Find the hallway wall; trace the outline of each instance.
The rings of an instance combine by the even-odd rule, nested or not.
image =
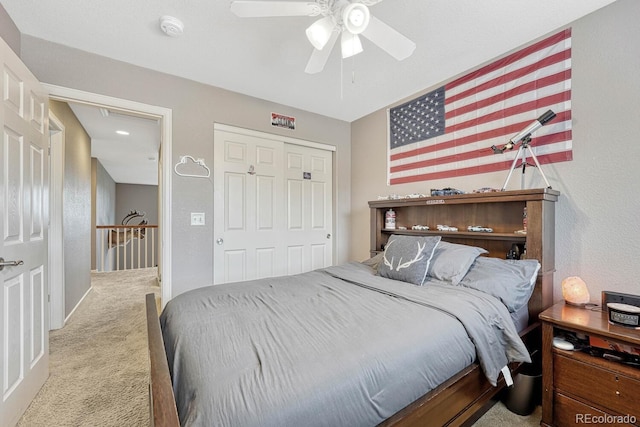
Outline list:
[[[90,138],[68,105],[64,102],[50,101],[50,109],[65,126],[65,161],[63,199],[63,228],[65,260],[64,264],[65,276],[65,317],[69,315],[91,287],[90,271],[91,267],[91,175]]]

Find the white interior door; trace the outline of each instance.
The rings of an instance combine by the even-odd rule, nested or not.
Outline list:
[[[332,264],[332,152],[290,143],[253,132],[244,133],[216,129],[214,135],[214,284],[300,273]]]
[[[214,244],[214,283],[218,284],[286,274],[279,261],[282,256],[280,236],[284,222],[282,156],[283,142],[268,140],[246,135],[215,130],[214,135],[216,147],[214,155],[214,233],[216,240]]]
[[[295,274],[329,266],[332,261],[332,152],[298,145],[288,144],[285,147],[286,177],[286,198],[285,203],[287,210],[286,232],[282,238],[286,249],[287,274]]]
[[[2,130],[0,172],[0,256],[6,261],[22,262],[15,266],[5,266],[0,273],[0,335],[1,373],[2,398],[0,404],[0,417],[3,426],[14,426],[48,376],[48,272],[47,259],[48,195],[48,113],[47,97],[34,77],[9,47],[0,38],[0,57],[2,64],[2,106],[0,110],[0,126]]]

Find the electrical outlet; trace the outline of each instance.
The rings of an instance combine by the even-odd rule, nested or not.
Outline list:
[[[200,213],[192,212],[191,215],[191,225],[194,226],[204,226],[205,224],[205,213]]]

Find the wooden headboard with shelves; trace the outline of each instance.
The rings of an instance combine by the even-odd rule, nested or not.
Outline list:
[[[481,247],[489,251],[487,256],[504,258],[514,243],[526,247],[526,257],[540,261],[541,267],[535,289],[529,305],[531,321],[537,320],[538,313],[553,304],[553,276],[555,269],[555,203],[558,199],[559,192],[550,188],[465,194],[459,195],[369,201],[371,220],[371,243],[370,250],[372,256],[382,251],[391,234],[420,235],[440,235],[444,241]],[[396,230],[385,230],[385,213],[392,208],[396,215]],[[492,233],[467,231],[467,227],[473,225],[492,228]],[[526,206],[528,223],[526,235],[515,233],[523,228],[523,213]],[[450,232],[437,230],[437,224],[457,227],[458,231]],[[412,230],[413,225],[426,225],[430,230]]]

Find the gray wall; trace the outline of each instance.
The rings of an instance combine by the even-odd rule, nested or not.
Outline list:
[[[0,3],[0,36],[18,56],[20,56],[21,46],[21,36],[19,31],[12,19],[11,19],[2,5]]]
[[[122,221],[123,217],[128,214],[131,210],[136,210],[144,212],[149,224],[158,225],[158,186],[150,185],[142,185],[117,183],[116,186],[116,220],[118,224]]]
[[[91,264],[91,238],[92,234],[91,221],[91,149],[90,138],[66,103],[53,101],[50,104],[50,109],[65,126],[65,158],[63,210],[63,227],[65,259],[65,316],[68,316],[91,286],[90,270]]]
[[[92,158],[92,166],[94,178],[93,184],[94,188],[92,203],[94,210],[94,222],[91,229],[95,229],[94,225],[110,225],[117,224],[116,219],[116,183],[100,162],[96,158]],[[103,249],[101,240],[95,238],[100,233],[92,233],[93,240],[92,247],[93,251],[92,256],[92,270],[101,269],[104,261],[104,271],[112,271],[115,261],[112,252]]]
[[[123,219],[130,211],[135,210],[145,213],[145,217],[149,225],[158,225],[158,186],[127,184],[118,183],[116,186],[116,220],[115,224],[120,224]],[[148,235],[139,242],[134,241],[134,251],[137,251],[137,244],[141,243],[141,251],[143,251],[147,244],[148,256],[147,260],[149,268],[158,265],[157,251],[154,255],[155,264],[151,265],[151,234],[152,230],[148,230]],[[127,262],[127,268],[138,268],[137,253],[134,252],[134,260],[132,267],[129,259]],[[124,251],[120,255],[120,265],[124,267]],[[133,219],[130,224],[135,225],[139,223],[143,219]],[[155,245],[157,249],[158,236],[157,230],[155,230]],[[144,252],[141,253],[142,262],[140,267],[145,267],[144,260]]]
[[[559,299],[559,281],[568,275],[581,275],[596,299],[601,288],[640,293],[634,269],[640,244],[636,214],[639,208],[638,181],[635,164],[640,155],[640,145],[636,142],[640,124],[636,116],[640,108],[640,83],[636,76],[640,60],[634,41],[640,39],[640,29],[635,21],[640,14],[640,1],[620,0],[573,23],[573,93],[572,97],[574,161],[542,166],[553,187],[563,192],[557,207],[557,266],[555,294]],[[41,81],[58,85],[161,106],[173,109],[173,164],[183,153],[203,158],[212,165],[213,122],[217,122],[336,145],[336,262],[367,257],[369,240],[367,201],[391,192],[400,194],[450,186],[468,190],[485,186],[500,187],[507,173],[500,173],[390,187],[386,186],[386,108],[350,124],[155,72],[64,47],[24,35],[21,40],[21,58]],[[208,182],[193,183],[175,179],[173,185],[173,258],[172,262],[174,294],[212,282],[212,230],[210,225],[195,231],[189,227],[189,211],[203,211],[211,219],[213,206],[212,187]],[[296,116],[301,124],[296,134],[270,129],[266,118],[270,110]],[[16,32],[2,27],[1,35],[11,45]],[[528,186],[543,186],[534,172]]]
[[[553,187],[562,193],[556,208],[556,252],[555,299],[561,299],[560,281],[567,276],[579,275],[586,281],[593,299],[598,300],[603,289],[639,294],[637,259],[640,252],[640,202],[637,163],[640,158],[640,121],[637,116],[640,111],[640,56],[636,41],[640,39],[640,26],[636,23],[640,13],[640,2],[633,0],[618,1],[571,24],[572,30],[572,79],[573,161],[541,166]],[[384,194],[428,193],[430,188],[453,187],[468,191],[483,187],[501,188],[508,171],[453,179],[392,186],[386,186],[386,109],[382,109],[352,123],[352,258],[363,259],[369,254],[369,213],[366,202]],[[529,168],[528,188],[545,186],[537,170]],[[510,188],[519,188],[521,178],[517,176],[510,181]],[[434,88],[424,88],[426,93]]]
[[[335,262],[347,261],[350,251],[350,177],[351,155],[350,150],[351,128],[349,123],[194,82],[145,69],[23,35],[21,42],[21,58],[40,81],[52,84],[168,108],[173,110],[173,151],[170,165],[174,165],[182,154],[205,159],[207,164],[213,164],[213,123],[220,123],[337,146],[334,159],[335,175],[334,205],[336,209],[335,226]],[[172,239],[171,282],[174,296],[190,289],[213,283],[213,231],[211,221],[204,227],[190,227],[190,212],[204,212],[207,218],[213,218],[213,187],[211,181],[186,179],[174,176],[172,187]],[[272,111],[296,117],[298,124],[295,132],[270,127],[269,117]]]

